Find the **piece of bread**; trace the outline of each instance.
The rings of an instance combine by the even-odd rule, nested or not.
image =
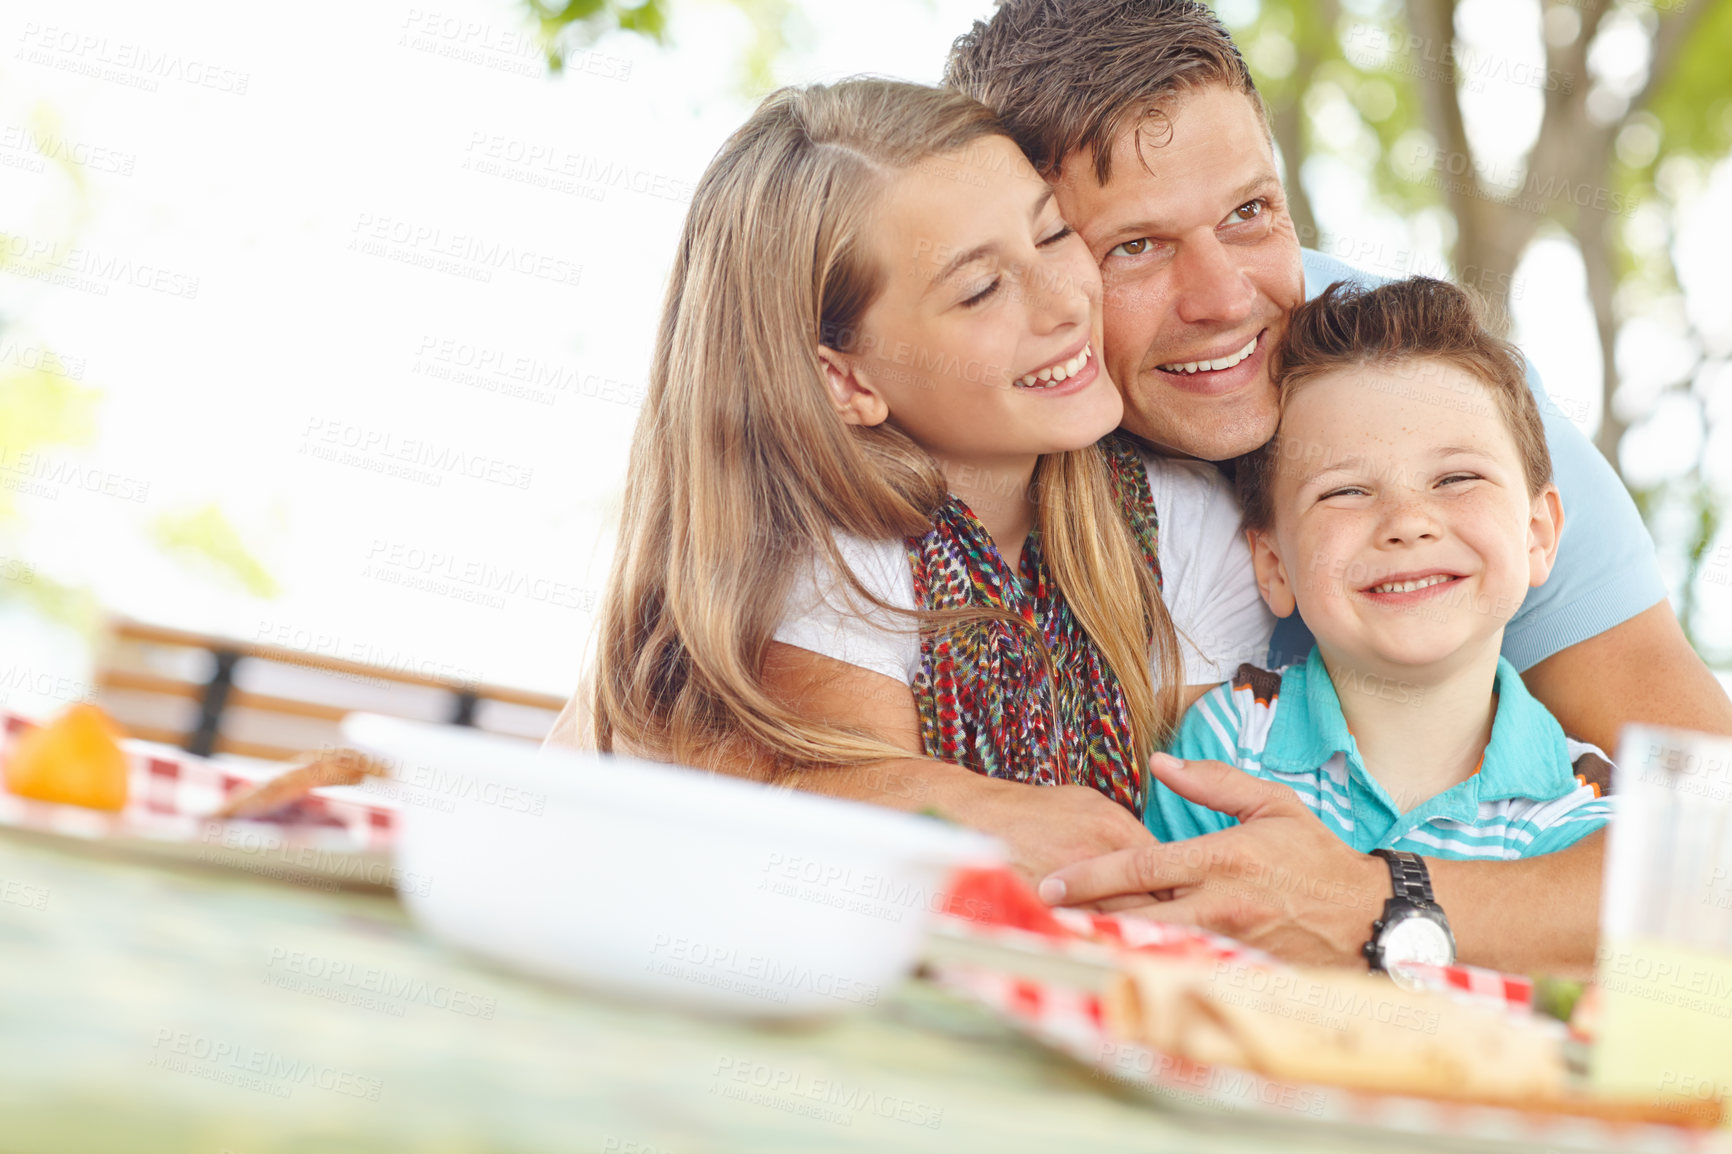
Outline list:
[[[302,800],[315,788],[334,785],[357,785],[368,776],[390,776],[384,765],[354,750],[334,749],[308,755],[292,768],[265,782],[234,792],[211,817],[222,819],[262,819]]]
[[[1266,968],[1236,963],[1199,963],[1136,957],[1110,982],[1102,997],[1105,1023],[1114,1036],[1201,1063],[1239,1067],[1287,1081],[1331,1084],[1367,1090],[1518,1103],[1564,1094],[1566,1072],[1559,1035],[1544,1023],[1457,1002],[1441,994],[1403,989],[1381,975],[1314,969]]]

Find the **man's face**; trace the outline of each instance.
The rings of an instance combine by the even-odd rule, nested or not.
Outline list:
[[[1113,144],[1112,178],[1104,188],[1095,180],[1092,156],[1077,152],[1065,158],[1055,186],[1060,209],[1100,262],[1105,294],[1105,365],[1125,396],[1125,429],[1177,454],[1222,461],[1262,445],[1275,433],[1276,396],[1269,372],[1270,352],[1285,330],[1288,314],[1304,297],[1300,250],[1263,122],[1250,97],[1215,84],[1166,100],[1160,117],[1131,126]]]

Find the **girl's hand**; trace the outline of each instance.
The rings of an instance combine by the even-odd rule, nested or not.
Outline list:
[[[1013,865],[1032,885],[1061,867],[1106,854],[1158,846],[1152,834],[1123,807],[1092,788],[1080,785],[1040,786],[998,781],[963,770],[968,779],[933,785],[942,795],[934,807],[961,823],[1001,838],[1010,850]],[[1151,899],[1145,890],[1115,901],[1113,895],[1092,896],[1083,904],[1105,912],[1126,905],[1146,905]]]

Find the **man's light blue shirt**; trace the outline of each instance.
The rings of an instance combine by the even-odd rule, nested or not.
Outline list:
[[[1607,631],[1664,600],[1667,595],[1651,539],[1630,496],[1611,467],[1582,432],[1551,401],[1530,364],[1527,377],[1542,414],[1565,517],[1556,563],[1546,584],[1530,591],[1506,630],[1501,653],[1519,672],[1568,647]],[[1339,279],[1374,285],[1392,279],[1367,273],[1331,256],[1306,249],[1303,254],[1306,295],[1309,300]],[[1297,613],[1278,623],[1269,650],[1269,667],[1275,670],[1305,657],[1314,640]]]

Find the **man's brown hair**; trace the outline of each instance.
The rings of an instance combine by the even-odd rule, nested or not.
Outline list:
[[[1414,277],[1369,288],[1339,281],[1292,312],[1284,338],[1274,351],[1271,373],[1283,409],[1298,387],[1328,372],[1364,365],[1397,369],[1398,383],[1426,404],[1474,404],[1478,397],[1444,396],[1448,386],[1423,374],[1398,372],[1419,362],[1441,363],[1459,369],[1485,385],[1514,441],[1531,497],[1551,481],[1552,467],[1541,413],[1527,382],[1524,358],[1513,345],[1487,331],[1479,305],[1465,290],[1429,277]],[[1273,523],[1272,490],[1279,459],[1285,451],[1279,430],[1268,444],[1236,461],[1235,476],[1247,530],[1267,530]]]
[[[1261,103],[1248,69],[1226,30],[1209,7],[1194,0],[1004,0],[989,21],[979,21],[953,44],[943,82],[994,109],[1040,173],[1056,175],[1065,157],[1078,148],[1092,152],[1095,177],[1103,186],[1110,179],[1112,146],[1125,128],[1159,116],[1159,104],[1171,96],[1216,83],[1249,96],[1261,111]]]

